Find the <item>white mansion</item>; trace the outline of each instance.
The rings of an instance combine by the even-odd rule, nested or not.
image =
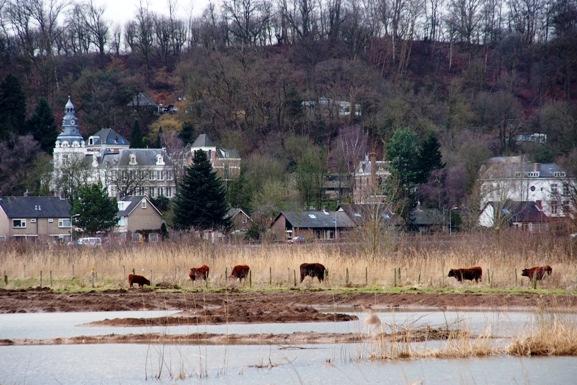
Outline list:
[[[62,125],[63,131],[58,135],[53,153],[53,176],[51,184],[51,188],[56,195],[63,195],[63,184],[72,179],[82,180],[91,183],[99,182],[107,188],[109,196],[121,198],[126,196],[173,197],[176,191],[173,163],[164,149],[131,149],[127,140],[110,128],[102,129],[88,138],[88,144],[80,134],[74,106],[69,99],[65,106],[65,112]]]

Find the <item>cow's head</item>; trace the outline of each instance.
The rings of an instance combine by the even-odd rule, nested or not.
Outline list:
[[[544,266],[544,271],[549,275],[553,274],[552,273],[552,267],[548,265]]]
[[[457,273],[456,270],[452,269],[451,268],[448,274],[448,277],[457,277]]]

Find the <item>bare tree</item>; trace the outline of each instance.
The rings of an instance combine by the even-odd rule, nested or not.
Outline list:
[[[82,5],[83,11],[81,14],[83,17],[84,24],[89,33],[91,43],[97,47],[100,56],[104,56],[106,46],[109,36],[109,27],[103,16],[105,10],[104,7],[97,7],[92,0],[90,0]]]
[[[244,46],[254,46],[260,39],[268,27],[271,17],[269,4],[263,0],[227,0],[223,2],[223,11],[224,15],[228,20],[231,25],[230,30],[234,37],[238,41]]]
[[[448,6],[449,11],[448,20],[449,28],[454,31],[458,40],[470,43],[474,41],[478,32],[479,27],[481,20],[481,0],[451,0]]]

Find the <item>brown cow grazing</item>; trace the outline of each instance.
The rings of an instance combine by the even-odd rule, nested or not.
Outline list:
[[[482,280],[482,268],[477,266],[469,268],[450,269],[448,277],[455,277],[460,283],[464,280],[475,280],[475,282]]]
[[[241,281],[246,278],[249,274],[250,268],[248,265],[235,265],[233,269],[229,278],[233,278],[238,279]]]
[[[300,265],[300,282],[302,283],[305,277],[309,276],[313,278],[317,277],[320,283],[324,280],[326,268],[322,264],[318,263],[304,263]]]
[[[208,278],[209,272],[209,268],[206,264],[196,268],[191,268],[189,274],[190,279],[193,281],[202,279],[206,281]]]
[[[129,286],[132,287],[134,283],[139,284],[137,285],[141,288],[145,285],[149,285],[150,287],[150,281],[144,277],[140,275],[133,274],[129,274],[128,276]]]
[[[529,268],[523,269],[521,275],[524,276],[528,277],[531,281],[535,280],[538,281],[542,280],[545,276],[547,273],[547,275],[551,275],[552,274],[552,270],[551,266],[547,265],[543,266],[537,266]]]

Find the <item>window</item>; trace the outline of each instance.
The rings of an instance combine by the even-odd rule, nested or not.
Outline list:
[[[147,207],[147,203],[146,199],[143,199],[141,202],[141,207],[142,209],[146,209]]]
[[[26,228],[26,219],[13,219],[12,222],[12,227],[17,229]]]
[[[528,177],[539,177],[540,173],[539,171],[536,171],[532,172],[528,172]]]
[[[565,196],[569,196],[570,194],[570,187],[568,183],[564,183],[563,186],[563,195]]]
[[[172,189],[171,187],[167,187],[166,190],[166,194],[167,194],[166,196],[170,198],[172,195]]]
[[[550,185],[551,189],[551,194],[553,195],[557,195],[559,191],[558,190],[558,185],[556,184],[552,184]]]
[[[550,202],[551,210],[551,214],[558,214],[558,202],[556,201],[552,201]]]
[[[530,191],[535,191],[536,187],[535,189],[535,186],[531,186],[530,189]]]
[[[566,177],[566,173],[562,171],[558,171],[554,172],[554,177]]]
[[[71,226],[71,219],[69,218],[59,218],[58,221],[58,227],[61,228],[70,228]]]
[[[569,201],[563,201],[562,204],[562,210],[564,215],[566,215],[570,214],[570,205]]]
[[[136,155],[134,154],[130,154],[129,159],[129,164],[131,165],[135,165],[137,164],[136,159]]]

